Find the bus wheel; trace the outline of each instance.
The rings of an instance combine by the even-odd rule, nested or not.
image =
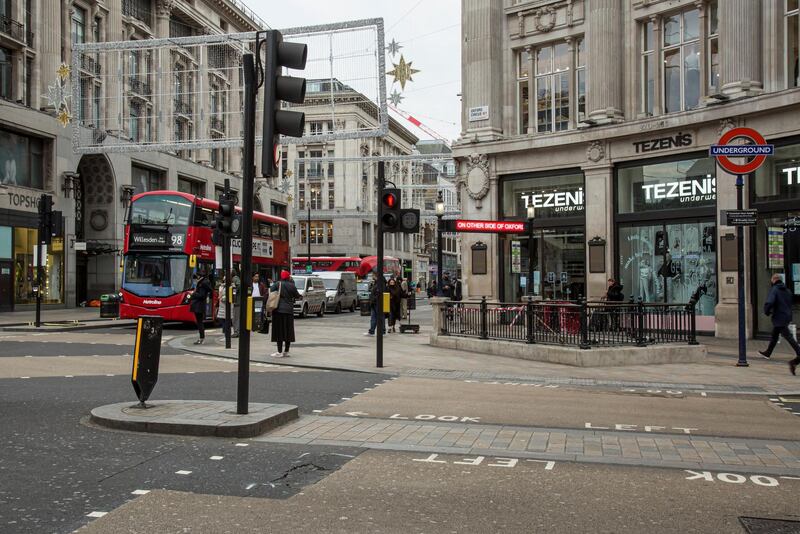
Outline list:
[[[301,312],[299,316],[299,318],[306,318],[308,314],[308,304],[304,304]]]
[[[341,303],[337,303],[335,307],[335,312],[336,314],[340,314],[342,311]]]

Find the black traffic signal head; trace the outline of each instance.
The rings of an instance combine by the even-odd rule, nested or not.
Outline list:
[[[382,191],[381,198],[382,211],[381,220],[381,230],[384,232],[396,232],[399,230],[400,218],[400,190],[395,188],[386,188]]]
[[[52,210],[53,204],[51,195],[42,194],[38,205],[39,217],[39,240],[43,243],[50,244],[52,235]]]
[[[224,196],[220,199],[218,211],[215,217],[214,226],[216,230],[220,232],[223,236],[238,236],[241,225],[241,218],[235,211],[235,200],[230,196]]]
[[[306,79],[281,75],[282,67],[300,70],[305,68],[307,56],[307,45],[300,43],[285,43],[280,32],[276,30],[268,30],[265,37],[266,51],[264,74],[264,103],[263,126],[262,173],[266,178],[277,175],[277,166],[275,146],[279,143],[279,136],[302,137],[304,129],[305,113],[281,109],[281,101],[299,104],[304,103],[306,88]]]

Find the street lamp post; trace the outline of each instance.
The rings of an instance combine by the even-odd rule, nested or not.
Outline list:
[[[533,264],[534,256],[533,252],[534,242],[533,225],[535,217],[535,209],[532,204],[527,206],[528,236],[528,252],[529,258],[527,288],[527,294],[529,297],[533,295],[533,272],[534,268]]]
[[[311,212],[310,203],[307,203],[307,230],[306,234],[307,242],[307,256],[306,273],[310,275],[312,271],[311,248]]]
[[[445,206],[441,190],[439,190],[435,206],[437,221],[437,296],[443,296],[443,287],[442,283],[443,265],[442,236],[442,219],[445,210]]]

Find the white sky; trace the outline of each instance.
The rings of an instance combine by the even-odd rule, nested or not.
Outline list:
[[[460,133],[460,81],[461,75],[460,38],[461,0],[394,0],[390,2],[383,0],[307,0],[292,2],[291,9],[272,9],[287,3],[271,0],[244,0],[271,27],[278,29],[359,19],[382,17],[384,21],[387,45],[394,37],[402,47],[400,51],[419,73],[413,75],[413,81],[406,84],[405,91],[401,91],[399,83],[392,86],[393,77],[387,76],[387,87],[389,95],[395,87],[405,97],[398,107],[448,139],[455,140]],[[391,113],[397,120],[421,139],[426,139],[431,137],[400,116]],[[393,58],[387,54],[387,71],[392,70],[392,61],[399,62],[399,53]]]

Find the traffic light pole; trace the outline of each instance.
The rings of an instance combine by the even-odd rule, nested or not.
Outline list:
[[[230,258],[231,238],[228,234],[223,237],[222,251],[223,255],[222,263],[223,269],[223,278],[224,282],[223,289],[225,293],[225,321],[224,325],[225,347],[227,349],[231,348],[231,330],[233,326],[231,312],[231,299],[233,292],[231,289],[231,256]],[[230,192],[230,180],[226,178],[224,182],[224,191],[223,195],[227,199]]]
[[[382,197],[385,186],[385,161],[378,161],[378,195],[377,226],[378,230],[377,237],[377,276],[376,280],[378,296],[376,304],[378,308],[377,313],[376,350],[376,367],[383,368],[383,334],[385,321],[383,300],[384,286],[385,280],[383,275],[384,265],[384,242],[383,219],[383,204]]]
[[[744,263],[744,227],[740,225],[736,227],[737,249],[737,276],[738,308],[738,360],[736,366],[741,367],[749,367],[746,354],[746,334],[745,323],[746,319],[745,310],[745,295],[744,286],[745,282]],[[736,178],[737,201],[737,210],[743,210],[743,196],[744,176],[740,174]]]
[[[35,322],[35,328],[40,328],[41,324],[42,276],[42,242],[43,236],[39,234],[37,245],[37,259],[36,263],[37,279]]]
[[[237,414],[248,414],[249,380],[250,332],[247,328],[248,304],[246,289],[251,279],[252,255],[253,196],[255,173],[255,131],[256,97],[258,86],[254,55],[250,53],[243,55],[244,92],[243,159],[242,216],[241,260],[241,291],[239,297],[240,312],[239,323],[237,402]]]

